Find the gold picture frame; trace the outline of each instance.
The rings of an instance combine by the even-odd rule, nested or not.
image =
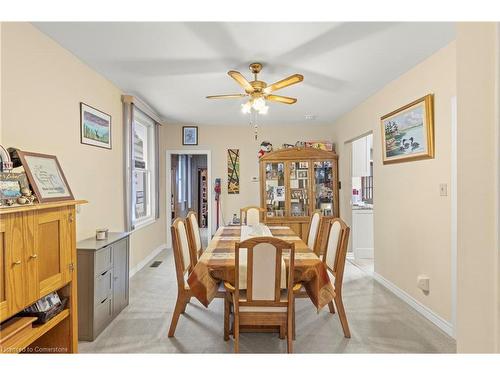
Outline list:
[[[381,117],[382,153],[383,164],[390,164],[434,158],[435,151],[434,138],[434,99],[433,94],[429,94]]]

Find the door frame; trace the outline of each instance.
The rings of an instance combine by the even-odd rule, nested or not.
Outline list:
[[[189,149],[182,149],[178,150],[167,150],[166,153],[166,214],[167,212],[166,221],[167,243],[168,248],[172,248],[171,233],[170,227],[172,222],[171,215],[171,189],[172,183],[171,166],[171,159],[172,155],[207,155],[207,183],[208,193],[207,197],[208,207],[208,227],[210,238],[211,238],[213,231],[212,225],[213,211],[213,204],[212,199],[213,185],[211,175],[212,166],[211,155],[211,150]]]
[[[374,137],[374,130],[367,130],[367,131],[359,135],[344,142],[344,150],[348,149],[347,150],[349,154],[349,167],[348,180],[346,185],[348,189],[347,196],[344,193],[343,197],[348,200],[349,211],[348,215],[350,222],[351,228],[352,226],[352,178],[353,158],[353,154],[352,150],[353,142],[362,138],[372,135]],[[354,257],[354,251],[352,245],[352,236],[351,239],[348,244],[348,257]],[[375,238],[374,240],[373,261],[375,263]],[[375,209],[373,212],[373,226],[375,226]],[[351,236],[353,235],[351,231]],[[375,172],[372,173],[375,174]]]

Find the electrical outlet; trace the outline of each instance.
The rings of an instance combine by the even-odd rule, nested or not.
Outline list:
[[[447,184],[443,183],[445,184],[440,184],[439,187],[440,192],[440,196],[446,196],[448,195],[447,188]]]

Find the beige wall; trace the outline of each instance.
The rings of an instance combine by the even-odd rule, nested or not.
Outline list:
[[[199,126],[199,146],[182,146],[181,131],[182,127],[172,125],[161,128],[162,158],[165,158],[166,150],[191,150],[195,149],[206,150],[211,150],[212,156],[212,187],[215,178],[222,177],[222,208],[225,222],[231,220],[234,212],[239,216],[239,208],[249,205],[260,205],[259,191],[260,182],[250,182],[253,176],[259,176],[257,152],[263,139],[269,141],[275,146],[285,143],[294,143],[298,140],[325,139],[332,140],[330,127],[308,125],[287,127],[267,125],[259,127],[259,140],[255,142],[253,130],[249,125],[239,126]],[[227,148],[240,149],[240,194],[227,194]],[[215,206],[212,205],[213,225],[215,225]],[[164,159],[162,161],[162,170],[166,168]]]
[[[459,352],[499,352],[499,287],[498,196],[499,158],[498,131],[498,54],[499,46],[497,23],[464,23],[457,26],[457,81],[458,103],[458,275],[457,348]]]
[[[4,145],[30,151],[57,155],[75,197],[88,200],[89,204],[82,206],[78,217],[77,228],[78,240],[93,235],[98,227],[107,227],[114,232],[124,230],[123,150],[121,90],[79,60],[73,55],[28,23],[4,23],[2,30],[2,82],[2,141]],[[112,116],[112,151],[80,144],[79,102],[84,102],[105,112]],[[148,227],[134,232],[131,241],[131,266],[134,266],[154,249],[165,242],[164,226],[159,230],[162,223],[158,222]]]
[[[350,144],[344,143],[369,132],[373,132],[374,186],[374,222],[375,272],[404,291],[447,321],[451,321],[451,228],[450,199],[439,195],[439,184],[444,183],[450,184],[451,146],[450,142],[451,128],[451,98],[456,95],[456,67],[455,44],[451,43],[394,81],[337,121],[332,127],[340,158],[340,179],[346,188],[341,190],[341,216],[350,224]],[[429,93],[435,93],[435,159],[388,165],[382,165],[380,117],[404,105]],[[416,286],[417,277],[420,273],[430,275],[430,294],[424,295]]]

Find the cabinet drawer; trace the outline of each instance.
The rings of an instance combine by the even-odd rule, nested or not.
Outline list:
[[[112,250],[111,245],[107,247],[100,250],[95,253],[95,267],[94,265],[95,276],[97,276],[102,273],[108,269],[112,266]]]
[[[94,311],[94,338],[108,325],[112,318],[112,300],[110,296],[109,296],[100,301],[96,303]]]
[[[112,291],[112,285],[113,281],[112,274],[113,274],[112,269],[108,269],[108,270],[103,272],[103,273],[96,276],[94,284],[94,293],[95,303],[99,303],[105,299],[105,298],[110,296]]]

